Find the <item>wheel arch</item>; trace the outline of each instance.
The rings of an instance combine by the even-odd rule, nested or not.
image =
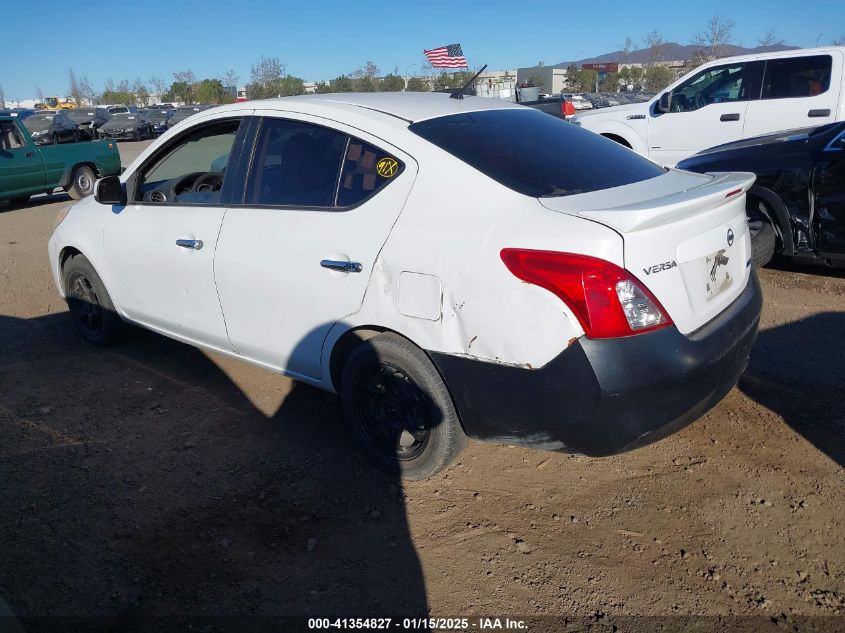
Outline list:
[[[62,274],[65,265],[69,259],[77,255],[84,255],[81,251],[75,247],[71,246],[66,246],[60,250],[59,255],[58,267],[59,271],[59,277],[60,283],[64,286]],[[63,287],[62,287],[63,294],[67,290]]]
[[[764,212],[775,230],[784,255],[793,255],[795,251],[790,219],[788,209],[778,194],[764,186],[753,185],[747,193],[746,209],[748,209],[754,201],[762,201],[772,213]]]
[[[71,186],[73,176],[77,169],[83,166],[86,166],[91,168],[97,178],[103,177],[100,169],[96,162],[89,160],[85,160],[73,164],[66,167],[61,180],[58,186],[65,190]]]
[[[606,132],[601,134],[603,137],[618,143],[630,149],[633,149],[629,141],[623,137],[614,133]]]

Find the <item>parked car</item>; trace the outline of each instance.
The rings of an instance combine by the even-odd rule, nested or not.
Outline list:
[[[177,108],[168,121],[168,127],[171,127],[184,120],[194,115],[207,109],[205,106],[185,106],[183,107]]]
[[[595,93],[583,93],[584,98],[590,103],[593,109],[605,108],[610,107],[610,102],[602,96]]]
[[[80,132],[80,137],[89,140],[96,140],[99,136],[98,130],[111,118],[111,114],[104,108],[92,107],[94,108],[77,108],[65,111],[64,113],[77,124]]]
[[[716,147],[680,162],[678,168],[699,172],[730,171],[747,171],[757,174],[756,184],[748,191],[747,206],[755,263],[765,265],[776,252],[803,263],[820,263],[845,267],[845,123],[835,123],[819,127],[762,136]]]
[[[532,109],[498,100],[433,93],[371,93],[294,97],[221,107],[195,116],[153,143],[121,176],[99,180],[96,195],[68,209],[49,240],[49,260],[55,282],[82,337],[96,344],[113,343],[124,320],[268,368],[340,395],[352,431],[375,464],[406,477],[426,477],[448,465],[470,437],[601,456],[653,441],[701,416],[731,389],[746,365],[762,306],[745,219],[745,193],[755,178],[750,174],[703,175],[663,168],[607,140]]]
[[[26,118],[24,124],[34,142],[39,145],[50,144],[56,144],[66,142],[79,142],[80,132],[77,124],[64,113],[56,112],[50,113],[39,113]]]
[[[14,109],[8,109],[0,110],[0,116],[11,116],[18,117],[21,121],[35,114],[39,114],[38,110],[26,108],[16,108]]]
[[[610,107],[622,105],[624,101],[617,93],[600,93],[600,97],[607,101]]]
[[[146,109],[141,112],[141,115],[145,117],[152,127],[153,134],[157,136],[165,132],[168,127],[168,122],[172,115],[172,112],[165,109]]]
[[[533,101],[520,102],[520,105],[532,108],[552,115],[558,118],[569,119],[575,114],[575,108],[573,103],[562,96],[543,98]]]
[[[140,113],[122,113],[113,115],[110,120],[100,127],[99,132],[100,138],[115,140],[130,140],[139,141],[145,139],[153,138],[154,134],[152,124]]]
[[[719,59],[705,64],[678,80],[648,103],[627,105],[599,112],[581,113],[573,119],[574,123],[629,147],[661,164],[670,166],[685,158],[710,147],[787,129],[797,129],[845,120],[845,47],[811,48]]]
[[[575,110],[579,110],[592,109],[592,104],[580,94],[576,93],[561,93],[560,97],[561,96],[564,100],[572,102],[573,106]]]
[[[73,198],[79,199],[93,192],[96,178],[120,173],[121,164],[116,144],[102,142],[45,146],[33,142],[29,131],[18,117],[0,116],[0,200],[8,200],[15,204],[20,204],[26,201],[33,195],[41,193],[51,193],[58,189],[65,191]]]

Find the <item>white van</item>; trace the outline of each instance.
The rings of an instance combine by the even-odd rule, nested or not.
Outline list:
[[[602,109],[577,115],[571,120],[575,124],[623,144],[663,165],[674,166],[678,161],[708,148],[746,138],[779,131],[821,125],[845,119],[845,47],[811,48],[719,59],[703,65],[680,79],[649,102]]]

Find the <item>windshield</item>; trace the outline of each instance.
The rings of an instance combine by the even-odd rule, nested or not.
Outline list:
[[[169,117],[165,112],[159,111],[147,111],[143,113],[146,118],[150,120],[154,120],[157,121],[161,120],[165,120]]]
[[[25,123],[26,128],[43,128],[48,127],[52,125],[53,119],[53,115],[34,115],[26,118]]]
[[[65,112],[66,115],[75,120],[90,120],[96,117],[98,115],[94,109],[73,109]]]
[[[129,113],[119,113],[112,116],[111,122],[118,123],[124,123],[138,120],[139,117],[135,114]]]
[[[510,108],[446,116],[412,124],[409,129],[514,191],[534,197],[554,197],[583,193],[625,185],[657,177],[665,173],[661,167],[614,142],[560,119],[532,109]]]

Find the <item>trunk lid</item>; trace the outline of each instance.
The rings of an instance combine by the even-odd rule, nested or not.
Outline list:
[[[619,233],[624,241],[624,267],[646,286],[662,304],[681,333],[687,334],[699,328],[716,316],[742,292],[750,275],[751,249],[745,211],[745,193],[756,179],[752,173],[695,174],[673,170],[660,177],[616,188],[579,195],[540,199],[541,204],[552,210],[582,217],[605,225]]]

